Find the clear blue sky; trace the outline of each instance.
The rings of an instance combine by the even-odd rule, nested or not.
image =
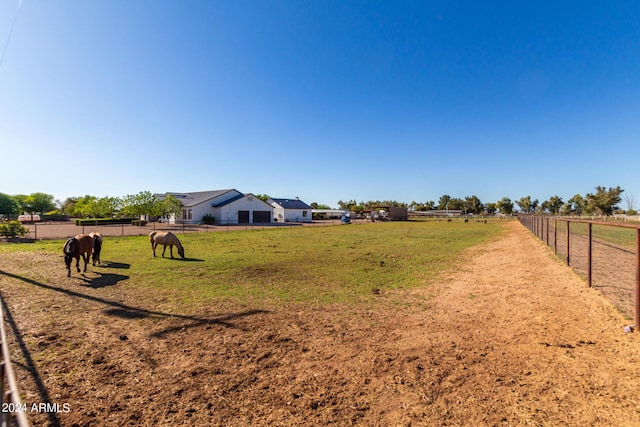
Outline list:
[[[12,195],[46,192],[61,200],[74,195],[121,196],[147,190],[153,192],[214,190],[228,188],[337,206],[339,200],[437,201],[442,194],[463,198],[474,194],[484,202],[527,196],[543,201],[556,194],[564,199],[594,191],[594,186],[621,187],[640,200],[640,1],[279,1],[23,0],[10,39],[9,35],[19,0],[0,0],[0,50],[9,40],[0,69],[0,192]]]

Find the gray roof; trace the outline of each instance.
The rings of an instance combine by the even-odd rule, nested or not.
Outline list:
[[[270,200],[276,203],[280,206],[285,209],[311,209],[311,207],[302,201],[297,198],[293,199],[271,198]]]
[[[184,207],[194,206],[218,197],[227,193],[233,192],[237,192],[238,194],[243,195],[238,190],[232,189],[224,189],[222,190],[205,191],[197,192],[190,192],[180,193],[168,192],[164,194],[160,194],[156,196],[162,197],[166,196],[171,195],[180,201]]]

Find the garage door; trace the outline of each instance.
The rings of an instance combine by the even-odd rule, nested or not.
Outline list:
[[[241,224],[248,224],[249,222],[249,211],[238,211],[238,223]]]
[[[269,211],[253,211],[253,222],[256,223],[267,223],[271,222],[271,212]]]

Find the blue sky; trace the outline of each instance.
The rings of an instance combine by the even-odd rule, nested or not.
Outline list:
[[[0,192],[13,195],[46,192],[61,200],[74,195],[119,196],[140,192],[195,191],[229,188],[337,206],[339,200],[437,201],[442,194],[463,198],[474,194],[484,202],[527,196],[543,201],[556,194],[566,200],[577,193],[584,195],[598,186],[619,187],[640,200],[640,1],[280,1],[22,0],[0,0],[0,48],[7,46],[0,68]]]

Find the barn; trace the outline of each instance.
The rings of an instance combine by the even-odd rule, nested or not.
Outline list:
[[[182,203],[182,215],[178,218],[167,218],[168,222],[191,223],[201,223],[206,215],[212,216],[217,224],[223,225],[234,224],[271,223],[273,219],[273,207],[259,198],[250,193],[244,194],[235,189],[180,193],[167,193],[154,195],[160,200],[170,194]]]
[[[277,198],[271,198],[266,201],[273,207],[274,213],[274,221],[279,222],[312,222],[312,208],[297,197],[293,199]]]

